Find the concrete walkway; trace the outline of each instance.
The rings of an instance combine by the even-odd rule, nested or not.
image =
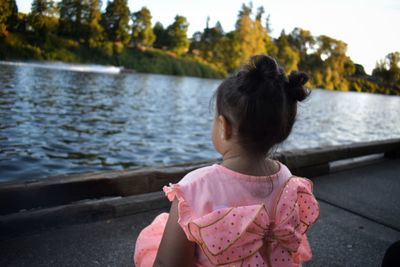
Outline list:
[[[314,191],[320,202],[321,210],[321,215],[317,224],[310,229],[309,236],[314,255],[314,260],[303,266],[379,266],[386,249],[393,241],[400,240],[400,159],[383,161],[369,165],[314,178]],[[133,266],[132,259],[132,253],[137,235],[144,226],[148,225],[155,216],[164,210],[154,210],[130,216],[121,217],[109,220],[66,226],[37,233],[26,234],[0,241],[0,266]]]

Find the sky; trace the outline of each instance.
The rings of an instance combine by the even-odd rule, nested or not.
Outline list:
[[[264,7],[266,15],[270,13],[270,21],[273,37],[278,37],[283,28],[288,34],[296,27],[308,30],[315,36],[323,34],[343,41],[348,44],[347,54],[355,62],[363,65],[367,73],[371,73],[377,61],[382,59],[390,52],[400,51],[400,0],[394,0],[271,0],[252,0],[254,10],[260,6]],[[207,16],[210,16],[210,27],[219,20],[225,32],[233,30],[242,3],[249,3],[249,1],[235,0],[198,0],[194,1],[184,0],[128,0],[130,11],[134,12],[145,6],[150,9],[153,17],[152,23],[159,21],[165,26],[171,25],[176,14],[185,16],[190,24],[188,32],[190,38],[195,31],[201,31],[205,28]],[[32,0],[17,0],[18,7],[20,12],[29,12]],[[103,0],[103,9],[107,1]]]

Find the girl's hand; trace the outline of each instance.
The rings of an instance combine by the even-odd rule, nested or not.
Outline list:
[[[189,241],[181,227],[178,223],[178,201],[176,197],[172,204],[170,211],[169,216],[163,235],[157,254],[155,261],[153,266],[158,267],[190,267],[194,266],[195,252],[195,243]]]

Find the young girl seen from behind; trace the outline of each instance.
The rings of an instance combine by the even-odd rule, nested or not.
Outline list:
[[[177,184],[171,184],[162,188],[172,203],[170,214],[162,213],[147,227],[141,232],[136,242],[134,258],[136,267],[159,266],[286,266],[293,267],[311,259],[311,250],[305,233],[310,225],[316,221],[319,215],[319,206],[312,193],[312,183],[308,179],[293,176],[287,167],[281,163],[267,157],[270,150],[289,136],[295,120],[297,109],[297,102],[304,100],[309,92],[304,86],[308,79],[305,73],[293,72],[287,77],[273,58],[263,55],[254,56],[240,71],[224,80],[216,91],[215,106],[216,110],[213,123],[212,140],[215,148],[222,156],[222,163],[198,169],[189,173]]]

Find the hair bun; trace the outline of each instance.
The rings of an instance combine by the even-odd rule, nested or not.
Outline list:
[[[249,63],[245,66],[247,66],[248,74],[251,76],[256,76],[264,80],[265,79],[275,80],[276,79],[281,75],[282,75],[282,71],[276,61],[272,57],[264,55],[255,55],[250,58]]]
[[[237,73],[237,76],[244,81],[243,86],[239,87],[239,91],[246,94],[251,95],[258,93],[268,93],[272,92],[273,87],[265,86],[265,82],[273,82],[283,77],[284,77],[283,71],[277,63],[274,58],[264,55],[255,55],[250,58],[248,63],[243,66],[242,70]]]
[[[290,98],[295,101],[302,101],[307,98],[310,93],[310,91],[303,86],[307,83],[308,79],[309,81],[309,77],[306,73],[302,72],[292,71],[289,76],[288,79],[288,83],[286,87],[286,92],[289,98]]]

